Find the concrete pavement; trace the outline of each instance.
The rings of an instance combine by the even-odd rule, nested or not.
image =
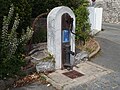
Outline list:
[[[77,68],[75,67],[72,69],[75,70],[83,74],[84,74],[84,76],[78,77],[74,79],[72,79],[62,74],[62,73],[67,72],[69,71],[65,70],[56,70],[56,71],[52,73],[47,76],[46,77],[49,82],[55,87],[59,90],[108,90],[104,88],[107,88],[105,84],[107,82],[104,82],[108,79],[106,78],[100,78],[103,77],[108,77],[106,76],[115,72],[109,69],[105,68],[104,68],[98,65],[88,61],[87,62],[81,63],[78,65],[77,64]],[[109,85],[111,88],[115,88],[114,87],[115,86],[112,86],[110,85],[112,81],[110,79]],[[119,83],[115,83],[115,85],[118,85],[115,87],[116,89],[120,84],[120,82]],[[98,84],[97,85],[97,86],[94,85]],[[120,78],[118,79],[120,80]],[[115,89],[113,89],[111,89],[113,90]],[[93,87],[94,86],[96,87]]]
[[[97,40],[99,43],[101,47],[101,51],[100,52],[95,58],[91,59],[93,62],[97,64],[105,67],[115,71],[120,72],[120,25],[112,24],[104,24],[103,27],[104,31],[102,31],[96,36]]]
[[[110,69],[116,71],[120,72],[120,44],[118,44],[104,38],[99,38],[101,37],[98,38],[97,36],[97,42],[98,40],[101,47],[101,51],[99,52],[100,53],[96,55],[98,56],[94,56],[96,57],[91,59],[93,63],[95,63],[102,66]]]

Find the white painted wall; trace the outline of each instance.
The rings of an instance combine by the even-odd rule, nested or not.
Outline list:
[[[102,14],[103,8],[95,8],[95,24],[94,22],[95,26],[95,29],[99,31],[101,31],[102,27]]]
[[[100,31],[101,31],[102,27],[102,16],[103,8],[100,8],[88,7],[89,13],[89,19],[91,26],[91,34],[93,35]]]
[[[89,19],[91,27],[91,30],[93,30],[95,26],[94,27],[95,23],[95,12],[94,14],[95,10],[94,7],[88,7],[89,13]]]

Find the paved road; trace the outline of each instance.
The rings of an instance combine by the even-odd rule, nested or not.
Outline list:
[[[93,62],[100,65],[113,70],[116,71],[120,72],[120,25],[108,24],[104,24],[103,27],[104,31],[101,31],[96,37],[99,43],[100,43],[101,49],[100,53],[94,58],[92,60]]]
[[[98,37],[104,38],[116,43],[120,44],[120,25],[116,24],[103,24],[103,27],[104,31],[99,33],[97,36]]]

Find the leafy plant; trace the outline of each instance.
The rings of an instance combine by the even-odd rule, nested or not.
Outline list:
[[[89,38],[90,29],[90,25],[88,21],[88,17],[89,13],[87,8],[88,4],[89,4],[87,0],[80,0],[81,4],[80,5],[77,9],[74,10],[76,17],[76,33],[80,35],[86,40]],[[76,36],[76,39],[79,40],[79,36]]]
[[[78,7],[80,4],[82,0],[32,0],[31,4],[32,2],[32,17],[34,17],[34,18],[38,16],[39,14],[48,12],[49,11],[55,7],[60,6],[67,6],[73,9],[79,8]]]
[[[22,33],[22,29],[26,30],[26,27],[29,26],[30,26],[30,22],[31,18],[32,7],[30,3],[29,5],[30,1],[28,0],[0,0],[0,13],[1,11],[0,18],[0,30],[1,32],[2,24],[3,20],[2,20],[4,16],[6,16],[9,10],[11,4],[13,3],[14,5],[14,12],[19,14],[20,22],[19,20],[19,25],[17,29],[17,32]],[[12,19],[10,24],[9,27],[11,26],[12,27],[13,22],[14,24],[14,19]],[[16,15],[17,14],[12,15],[15,17]]]
[[[0,40],[0,79],[2,79],[13,76],[18,75],[21,69],[21,66],[23,66],[25,62],[24,59],[22,50],[21,52],[20,49],[21,49],[25,46],[27,42],[31,37],[33,33],[32,29],[28,27],[27,28],[26,32],[23,32],[23,33],[20,38],[17,37],[17,33],[16,31],[19,25],[20,20],[18,15],[17,13],[12,27],[11,30],[9,26],[11,24],[11,20],[13,17],[14,11],[14,7],[12,4],[11,7],[9,11],[8,16],[4,16],[3,21],[2,34]]]
[[[0,32],[1,30],[3,21],[2,20],[4,15],[8,15],[6,14],[8,13],[10,4],[9,5],[10,1],[8,0],[0,0]]]
[[[26,30],[27,28],[25,27],[30,26],[31,15],[32,9],[31,5],[29,4],[28,0],[10,0],[11,2],[12,3],[13,3],[15,8],[13,9],[15,9],[15,13],[18,13],[19,14],[20,22],[19,20],[19,25],[17,29],[17,32],[21,34],[22,33],[22,29]]]

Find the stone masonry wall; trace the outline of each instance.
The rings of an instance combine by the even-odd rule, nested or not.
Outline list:
[[[115,23],[119,24],[120,22],[120,0],[105,0],[97,2],[96,3],[95,7],[102,7],[103,9],[103,22],[108,23]]]

